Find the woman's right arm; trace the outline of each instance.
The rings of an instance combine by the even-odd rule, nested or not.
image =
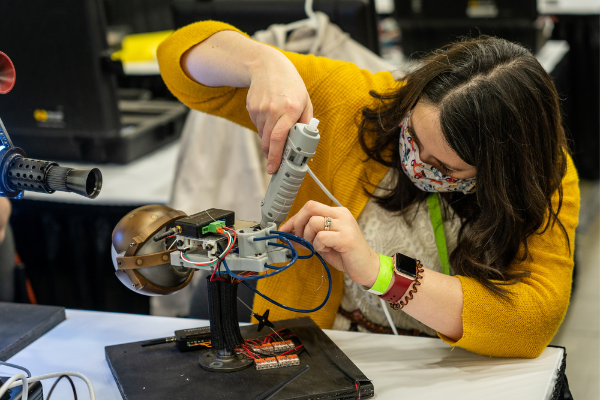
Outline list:
[[[348,135],[348,129],[339,129],[363,107],[372,103],[373,99],[369,94],[370,90],[382,92],[397,84],[390,73],[373,74],[350,63],[284,51],[256,42],[230,25],[214,21],[204,21],[189,25],[176,31],[159,46],[157,53],[161,74],[170,91],[188,107],[227,119],[261,134],[263,151],[267,154],[272,173],[280,163],[281,155],[289,129],[297,122],[309,122],[315,105],[317,119],[321,120],[319,130],[323,132],[320,148],[324,151],[334,145],[336,135]]]
[[[262,149],[268,160],[267,172],[273,173],[279,165],[288,132],[296,122],[308,123],[313,115],[312,105],[305,84],[291,61],[281,52],[271,47],[252,40],[237,32],[228,30],[216,33],[188,50],[181,58],[181,67],[188,77],[203,85],[211,87],[228,87],[249,88],[246,101],[246,108],[262,140]]]

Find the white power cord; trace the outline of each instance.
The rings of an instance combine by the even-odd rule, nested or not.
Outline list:
[[[95,394],[92,382],[85,375],[75,372],[60,372],[58,373],[54,373],[27,378],[24,374],[18,374],[14,376],[8,381],[0,388],[0,398],[9,389],[23,384],[23,395],[22,400],[27,400],[28,388],[28,383],[36,381],[40,381],[46,379],[57,378],[63,375],[78,377],[84,381],[88,387],[89,392],[90,396],[90,400],[95,400]],[[18,379],[21,379],[21,382],[14,382]]]
[[[323,191],[334,203],[340,207],[344,207],[327,189],[314,174],[311,169],[307,166],[309,174],[312,178]],[[380,298],[381,303],[383,311],[390,326],[394,334],[398,336],[398,332],[393,321],[390,313],[388,309],[387,304],[384,300]]]
[[[380,300],[383,311],[394,334],[395,335],[399,335],[396,327],[394,322],[393,321],[387,305],[387,302],[380,298]]]
[[[22,397],[20,398],[23,400],[27,400],[28,396],[28,388],[29,384],[28,379],[24,374],[19,373],[14,375],[0,387],[0,398],[2,398],[5,393],[12,387],[20,385],[23,385]],[[15,383],[16,380],[21,380],[21,383]]]
[[[323,191],[334,203],[340,207],[344,207],[343,206],[328,190],[320,181],[314,174],[311,169],[307,166],[309,175],[310,175],[313,179]]]

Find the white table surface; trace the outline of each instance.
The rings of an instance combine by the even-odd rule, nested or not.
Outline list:
[[[555,376],[563,356],[563,349],[547,348],[538,359],[504,359],[479,356],[458,348],[454,349],[437,339],[335,331],[324,331],[363,372],[373,382],[375,389],[375,399],[463,399],[548,399],[553,389]],[[67,371],[75,371],[85,374],[93,382],[97,400],[121,400],[120,393],[105,360],[104,346],[125,343],[173,335],[174,330],[208,325],[208,321],[201,320],[73,310],[67,310],[67,319],[7,361],[29,368],[33,375]],[[60,382],[52,396],[52,400],[73,399],[72,391],[68,382]],[[74,378],[79,398],[84,400],[89,398],[86,385],[79,378]],[[0,365],[0,374],[11,376],[15,371]],[[46,395],[54,380],[43,381]]]

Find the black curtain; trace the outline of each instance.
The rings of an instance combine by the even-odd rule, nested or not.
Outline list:
[[[114,273],[114,269],[110,255],[112,230],[122,217],[137,206],[114,206],[58,203],[58,202],[26,200],[14,200],[11,221],[14,233],[16,248],[24,264],[36,297],[39,304],[64,306],[68,308],[145,314],[149,314],[149,298],[135,293],[123,286]]]
[[[600,70],[599,66],[600,56],[599,46],[600,34],[599,25],[600,17],[596,15],[558,15],[553,34],[553,39],[566,40],[570,45],[569,58],[569,71],[566,82],[558,88],[563,99],[563,107],[565,114],[565,122],[569,137],[572,139],[571,145],[574,155],[574,160],[581,178],[595,180],[600,178],[600,165],[599,161],[600,147]]]

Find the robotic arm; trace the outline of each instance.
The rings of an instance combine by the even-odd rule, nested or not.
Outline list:
[[[234,211],[211,209],[189,216],[184,213],[165,206],[145,206],[132,211],[121,220],[113,232],[112,256],[116,274],[124,285],[139,293],[147,295],[161,295],[175,293],[190,283],[194,270],[205,269],[212,271],[222,262],[228,271],[248,271],[259,273],[273,269],[268,275],[281,272],[281,267],[271,267],[273,263],[287,262],[289,267],[299,257],[284,233],[277,232],[277,227],[286,217],[308,170],[307,162],[315,153],[319,141],[318,120],[312,119],[309,124],[297,123],[290,130],[283,154],[282,163],[277,173],[272,176],[267,192],[261,203],[262,222],[236,221]],[[287,245],[280,244],[277,240],[283,240]]]
[[[59,166],[57,162],[39,160],[28,158],[23,150],[14,146],[3,123],[0,118],[0,197],[21,198],[24,191],[42,192],[51,194],[56,191],[73,192],[89,198],[95,198],[99,194],[102,184],[102,176],[99,168],[85,169],[76,169]],[[8,93],[14,87],[16,75],[13,64],[6,54],[0,52],[0,94]]]
[[[320,137],[317,128],[319,120],[313,119],[308,125],[300,123],[294,125],[288,135],[280,168],[272,177],[264,199],[261,203],[261,223],[235,220],[235,212],[214,208],[189,216],[182,212],[165,206],[153,205],[141,207],[124,216],[113,231],[111,252],[116,275],[125,286],[138,293],[146,295],[163,295],[177,292],[189,284],[195,271],[203,269],[212,272],[206,283],[209,311],[211,348],[199,350],[198,364],[206,370],[214,372],[234,372],[252,365],[255,360],[240,353],[239,348],[244,342],[239,327],[237,313],[237,290],[239,281],[275,305],[296,312],[307,313],[319,310],[327,303],[332,289],[332,279],[326,263],[304,239],[277,230],[278,225],[285,219],[308,170],[307,162],[315,153]],[[289,268],[300,258],[308,258],[314,255],[321,260],[329,279],[327,294],[320,305],[312,309],[295,309],[277,302],[251,286],[245,281],[268,278]],[[259,321],[258,330],[268,325],[273,330],[273,325],[268,319],[269,309],[263,315],[253,314]],[[312,251],[309,256],[300,256],[293,246],[292,240]],[[226,274],[216,274],[223,266]],[[271,264],[286,262],[285,266],[275,266]],[[294,366],[300,362],[296,354]],[[265,368],[257,362],[257,369]]]

